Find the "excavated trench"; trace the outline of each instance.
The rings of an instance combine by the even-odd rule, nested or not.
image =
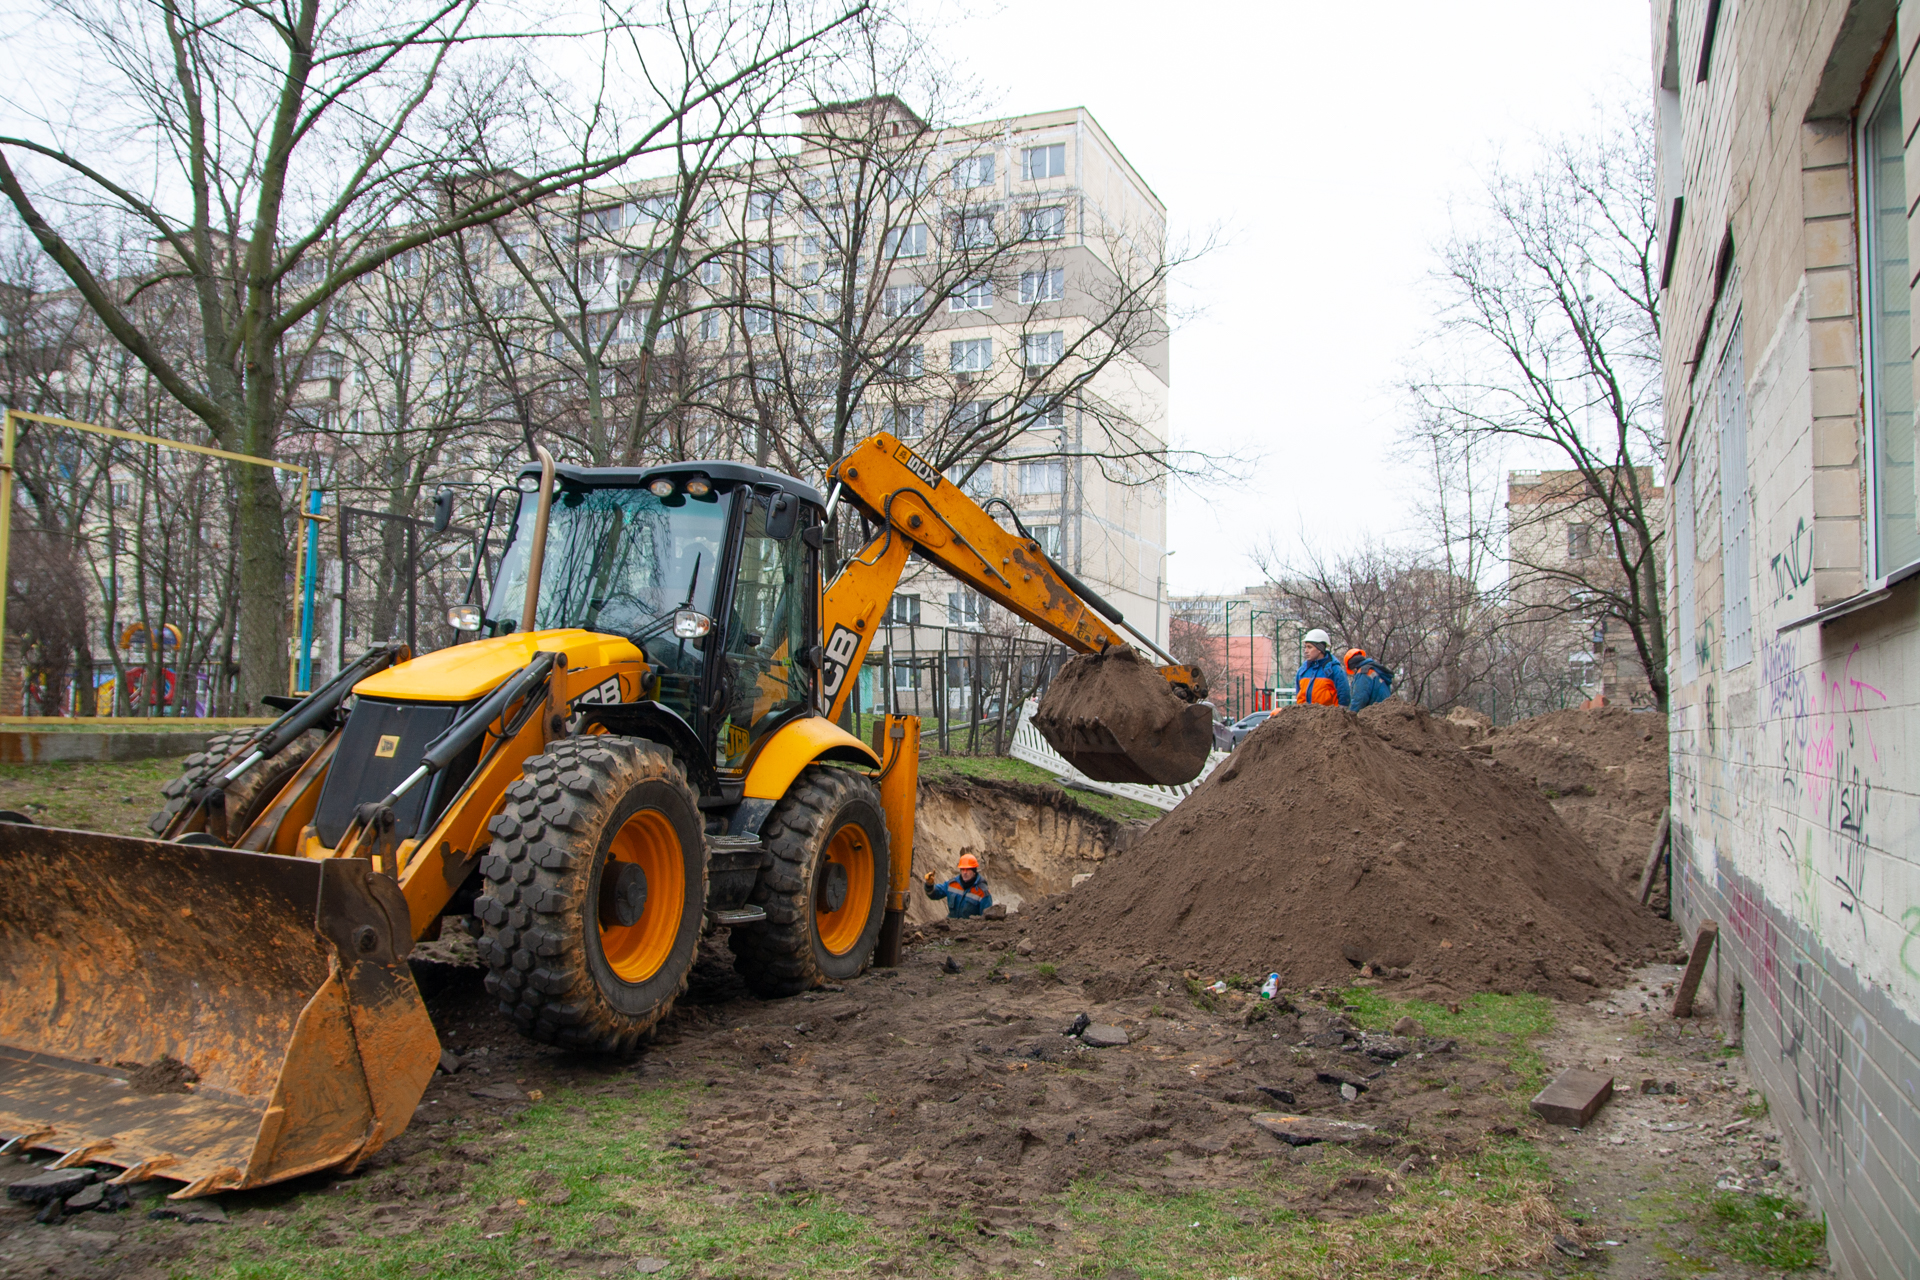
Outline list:
[[[960,856],[969,853],[979,858],[995,902],[1015,911],[1038,899],[1071,888],[1076,877],[1094,873],[1107,858],[1128,848],[1152,824],[1116,821],[1082,806],[1063,789],[1025,783],[944,777],[920,782],[915,833],[914,877],[951,875]],[[944,907],[916,892],[909,897],[909,919],[918,924],[945,917]]]

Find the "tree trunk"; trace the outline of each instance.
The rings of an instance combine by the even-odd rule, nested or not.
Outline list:
[[[263,694],[286,692],[290,579],[283,503],[271,467],[234,462],[237,489],[240,580],[238,660],[242,714],[254,714]]]

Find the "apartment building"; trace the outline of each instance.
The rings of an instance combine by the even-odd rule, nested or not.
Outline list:
[[[1890,0],[1655,0],[1653,66],[1658,112],[1667,457],[1674,915],[1690,933],[1708,919],[1721,925],[1711,978],[1713,1010],[1739,1042],[1786,1138],[1786,1156],[1809,1182],[1836,1267],[1846,1277],[1920,1277],[1920,716],[1920,519],[1916,516],[1910,212],[1920,191],[1914,124],[1920,123],[1920,4]]]
[[[1576,677],[1587,698],[1602,697],[1608,705],[1649,708],[1657,704],[1631,635],[1618,615],[1629,602],[1629,586],[1602,500],[1595,497],[1586,477],[1574,470],[1516,470],[1508,472],[1507,517],[1507,568],[1512,607],[1563,637],[1570,675]],[[1657,541],[1666,525],[1666,493],[1651,468],[1639,468],[1634,478]]]

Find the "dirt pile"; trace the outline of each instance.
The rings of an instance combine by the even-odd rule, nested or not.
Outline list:
[[[1114,648],[1103,654],[1082,655],[1067,662],[1050,683],[1032,720],[1035,727],[1067,760],[1093,780],[1180,786],[1198,776],[1212,748],[1211,712],[1206,706],[1186,703],[1176,696],[1161,673],[1131,648]]]
[[[1669,795],[1667,729],[1662,715],[1607,708],[1555,712],[1494,729],[1482,739],[1497,759],[1536,785],[1564,821],[1589,844],[1603,869],[1619,883],[1636,885]]]
[[[1530,781],[1479,750],[1463,750],[1423,712],[1396,700],[1355,717],[1333,708],[1290,708],[1266,722],[1187,800],[1080,888],[1051,902],[1033,924],[1042,951],[1094,961],[1148,956],[1203,970],[1256,977],[1275,969],[1288,987],[1351,980],[1361,965],[1454,992],[1526,990],[1584,1000],[1593,985],[1612,986],[1641,958],[1672,949],[1673,928],[1636,904],[1596,866],[1594,856]]]

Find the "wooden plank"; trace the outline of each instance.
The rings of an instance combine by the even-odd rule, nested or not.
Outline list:
[[[1691,1016],[1693,1002],[1709,956],[1717,939],[1718,927],[1715,921],[1704,921],[1695,939],[1689,961],[1676,994],[1670,1015],[1677,1019]]]
[[[1638,901],[1645,906],[1649,900],[1662,858],[1671,844],[1670,807],[1663,810],[1657,832],[1652,844],[1640,883]]]
[[[1531,1108],[1549,1122],[1570,1127],[1584,1127],[1613,1094],[1612,1076],[1579,1068],[1569,1068],[1558,1074],[1531,1102]]]

